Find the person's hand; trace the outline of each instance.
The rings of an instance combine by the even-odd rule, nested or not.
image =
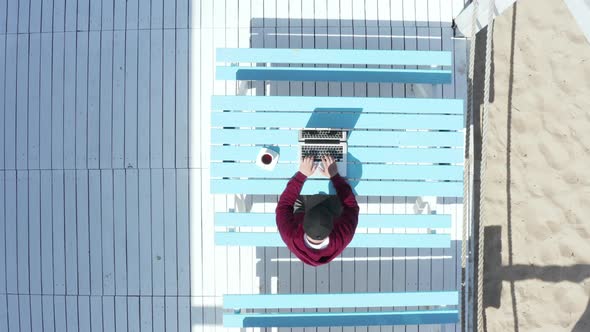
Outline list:
[[[306,157],[304,157],[301,162],[299,169],[299,171],[307,177],[311,176],[316,170],[317,166],[314,162],[314,158],[310,156]]]
[[[322,156],[322,164],[323,168],[321,169],[321,173],[327,177],[331,178],[337,174],[338,174],[337,164],[332,156],[326,155],[327,156]]]

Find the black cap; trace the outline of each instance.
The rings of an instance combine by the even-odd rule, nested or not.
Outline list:
[[[315,240],[322,240],[328,237],[333,228],[333,221],[334,215],[331,210],[322,204],[318,204],[306,212],[304,216],[303,227],[306,234],[311,238]]]

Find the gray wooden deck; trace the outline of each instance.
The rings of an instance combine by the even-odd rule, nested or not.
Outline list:
[[[234,82],[213,81],[215,47],[276,47],[453,50],[455,60],[454,83],[445,87],[390,84],[316,83],[290,82],[254,85],[245,93],[306,95],[465,98],[466,44],[464,39],[454,39],[450,21],[464,7],[463,0],[327,0],[245,0],[175,0],[0,0],[0,331],[221,331],[221,294],[228,293],[372,292],[381,291],[454,290],[458,288],[462,201],[456,198],[428,198],[436,211],[454,215],[453,247],[445,250],[348,249],[331,264],[317,268],[303,266],[286,249],[215,247],[213,241],[213,212],[229,209],[273,212],[277,196],[241,196],[209,195],[209,101],[211,94],[235,94],[238,88]],[[414,197],[359,197],[362,213],[414,213]],[[459,331],[455,325],[316,329],[335,331]]]

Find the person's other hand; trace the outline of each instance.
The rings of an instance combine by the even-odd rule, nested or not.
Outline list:
[[[303,158],[300,165],[299,170],[301,173],[308,177],[312,175],[315,171],[317,167],[314,162],[314,158],[310,156]]]
[[[321,170],[322,174],[330,178],[337,174],[338,174],[337,164],[332,156],[326,155],[328,156],[322,156],[322,163],[323,167]]]

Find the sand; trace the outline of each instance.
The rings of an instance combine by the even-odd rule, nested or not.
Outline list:
[[[513,17],[514,7],[496,19],[494,35],[494,90],[489,119],[486,204],[487,204],[485,297],[487,331],[590,331],[590,47],[562,0],[519,0]],[[511,50],[514,42],[513,56]]]

